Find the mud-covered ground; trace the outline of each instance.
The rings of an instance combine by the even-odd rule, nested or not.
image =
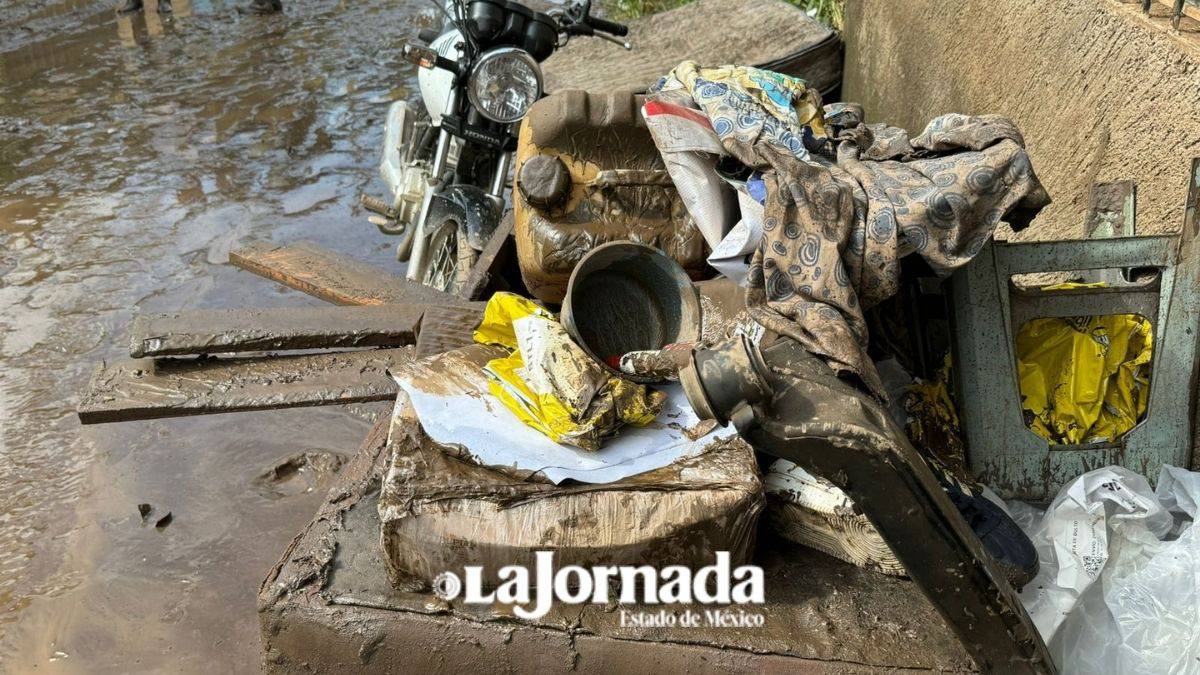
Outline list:
[[[391,99],[408,96],[414,75],[397,50],[419,21],[432,21],[433,6],[419,0],[287,0],[283,15],[257,16],[239,11],[238,0],[175,0],[173,14],[152,12],[117,18],[111,0],[0,0],[0,671],[254,671],[259,663],[255,594],[259,583],[296,531],[312,516],[336,458],[357,448],[380,406],[310,409],[80,428],[72,409],[95,364],[128,351],[125,333],[134,313],[196,308],[301,306],[318,303],[227,265],[228,250],[240,239],[309,240],[382,266],[394,266],[390,245],[352,206],[360,188],[383,194],[376,172],[382,118]],[[304,451],[313,454],[315,470],[271,466]],[[145,524],[138,503],[154,506]],[[164,528],[153,524],[168,511],[173,517]]]

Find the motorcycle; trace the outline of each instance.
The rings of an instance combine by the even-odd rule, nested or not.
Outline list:
[[[418,81],[423,107],[397,100],[388,111],[380,172],[393,197],[390,204],[374,197],[360,196],[360,203],[373,215],[369,218],[383,234],[402,237],[397,249],[397,260],[408,263],[407,278],[448,292],[457,292],[466,281],[477,256],[491,237],[506,210],[509,171],[517,142],[516,133],[529,108],[545,94],[540,64],[574,36],[596,36],[630,49],[619,37],[629,34],[625,25],[591,16],[591,0],[579,0],[547,13],[536,12],[513,0],[449,0],[440,6],[446,19],[441,31],[423,29],[418,36],[422,44],[406,43],[403,56],[418,66]]]

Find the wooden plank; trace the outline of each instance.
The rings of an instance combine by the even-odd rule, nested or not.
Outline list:
[[[238,267],[330,302],[342,305],[420,304],[435,305],[470,306],[474,304],[447,293],[405,279],[373,266],[328,250],[309,242],[281,245],[262,242],[248,242],[230,252],[230,262]]]
[[[396,347],[414,344],[427,304],[347,307],[319,307],[260,309],[208,310],[135,316],[130,337],[130,355],[135,358],[151,356],[186,355],[264,351],[376,347]]]
[[[466,300],[476,300],[480,298],[491,281],[499,271],[499,264],[503,262],[503,257],[500,255],[513,232],[515,222],[513,213],[510,209],[504,216],[489,240],[480,253],[467,279],[459,293],[459,297]]]
[[[388,400],[395,398],[397,387],[386,371],[416,357],[412,348],[248,358],[147,359],[125,360],[101,366],[94,374],[77,412],[81,423],[88,424],[180,416]]]
[[[416,345],[416,355],[421,358],[438,354],[474,343],[473,334],[481,322],[483,314],[480,310],[449,307],[430,307],[424,315]]]

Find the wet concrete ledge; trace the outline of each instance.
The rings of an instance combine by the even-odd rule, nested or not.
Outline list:
[[[270,672],[470,672],[474,671],[687,672],[701,669],[740,672],[858,673],[897,670],[972,672],[972,663],[948,628],[911,582],[862,570],[819,553],[775,540],[761,529],[758,560],[767,573],[766,626],[759,628],[646,629],[620,628],[617,607],[558,607],[535,623],[514,618],[503,608],[451,607],[428,592],[401,592],[389,587],[379,548],[379,525],[376,503],[385,452],[386,425],[379,423],[362,450],[344,470],[315,519],[295,539],[264,582],[258,598],[265,668]]]

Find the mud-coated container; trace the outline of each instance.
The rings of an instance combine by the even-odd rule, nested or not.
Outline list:
[[[680,264],[693,280],[711,275],[706,270],[707,247],[673,185],[641,115],[642,97],[626,91],[595,93],[571,90],[559,92],[536,102],[522,124],[517,153],[513,196],[516,242],[521,273],[530,292],[543,303],[561,303],[573,268],[587,252],[607,242],[627,240],[658,248]]]
[[[614,372],[613,362],[631,351],[656,350],[674,343],[694,343],[699,339],[702,319],[699,292],[682,268],[662,251],[642,244],[623,241],[604,244],[588,252],[578,264],[571,275],[559,318],[573,340],[598,362]],[[637,381],[653,381],[626,374],[621,375]]]

